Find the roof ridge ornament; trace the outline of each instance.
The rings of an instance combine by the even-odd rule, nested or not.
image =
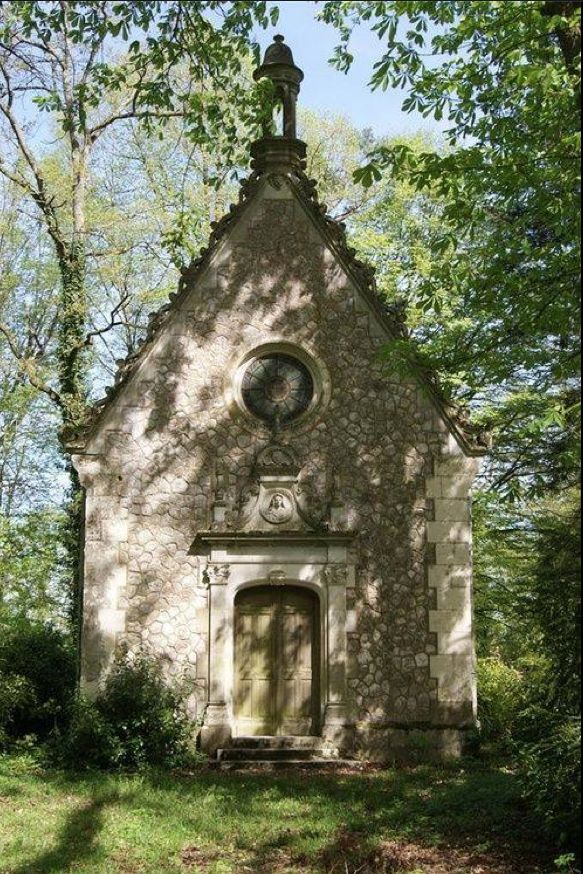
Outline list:
[[[272,43],[265,51],[263,62],[253,73],[254,80],[269,79],[273,86],[272,111],[269,115],[269,121],[264,124],[262,138],[251,145],[252,168],[259,172],[288,172],[292,170],[303,170],[305,166],[306,144],[297,138],[297,100],[301,83],[304,77],[303,71],[295,65],[292,52],[281,34],[276,34]],[[278,107],[282,109],[282,134],[274,135],[272,128],[273,111]]]

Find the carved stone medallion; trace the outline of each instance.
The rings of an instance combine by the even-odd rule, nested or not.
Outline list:
[[[268,493],[264,502],[260,507],[260,514],[265,520],[273,524],[282,524],[289,521],[292,517],[294,510],[294,503],[292,498],[289,494],[282,491]]]

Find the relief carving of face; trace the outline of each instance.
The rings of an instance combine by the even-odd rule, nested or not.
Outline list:
[[[275,524],[280,524],[287,521],[291,518],[293,510],[292,502],[287,494],[277,492],[272,495],[264,509],[262,511],[262,515],[264,519]]]

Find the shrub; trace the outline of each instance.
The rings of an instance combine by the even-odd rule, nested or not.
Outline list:
[[[173,766],[181,764],[188,755],[191,724],[184,707],[184,696],[179,688],[170,686],[164,681],[158,663],[151,658],[140,655],[131,660],[126,657],[118,658],[108,676],[103,690],[97,700],[97,707],[114,731],[121,748],[119,764],[128,767],[139,767],[144,764]]]
[[[517,755],[522,774],[525,793],[534,809],[540,817],[546,832],[561,846],[580,854],[581,844],[581,717],[568,717],[539,708],[530,708],[523,714],[523,722],[528,723],[522,735],[536,734],[537,740],[533,742],[517,741]]]
[[[146,766],[175,767],[190,763],[192,754],[192,724],[185,710],[182,690],[165,682],[158,664],[151,658],[141,655],[131,658],[121,655],[116,661],[94,703],[80,699],[73,708],[69,727],[60,745],[61,756],[68,764],[78,767],[140,768]]]
[[[477,672],[479,716],[481,725],[482,739],[489,741],[494,741],[507,744],[511,741],[515,725],[524,702],[524,682],[520,672],[506,664],[498,657],[479,659]]]
[[[8,745],[13,726],[15,715],[32,709],[36,703],[36,696],[31,683],[27,678],[17,675],[6,675],[0,674],[0,750]]]
[[[62,737],[55,735],[53,747],[57,760],[61,763],[76,769],[94,768],[105,769],[117,763],[121,756],[121,749],[112,727],[101,713],[95,703],[80,695],[70,707],[68,726]]]
[[[45,738],[67,711],[75,685],[75,658],[74,649],[68,635],[52,626],[24,620],[4,624],[0,630],[0,676],[2,684],[12,685],[15,690],[15,698],[11,707],[10,720],[5,724],[11,737],[35,734],[41,738]],[[21,692],[16,694],[17,687]]]

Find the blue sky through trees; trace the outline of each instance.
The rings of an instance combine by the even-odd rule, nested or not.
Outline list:
[[[422,131],[435,134],[447,127],[446,123],[439,124],[430,118],[425,119],[418,113],[405,113],[400,109],[407,92],[392,90],[372,92],[368,84],[374,63],[382,55],[383,43],[367,28],[356,29],[351,45],[356,60],[347,76],[336,70],[328,62],[338,41],[338,33],[330,26],[316,20],[316,16],[323,4],[309,0],[279,0],[280,19],[275,29],[254,34],[264,49],[275,33],[282,33],[293,51],[296,64],[304,71],[305,77],[301,87],[300,105],[321,112],[346,114],[358,127],[370,127],[376,135],[397,135]]]

